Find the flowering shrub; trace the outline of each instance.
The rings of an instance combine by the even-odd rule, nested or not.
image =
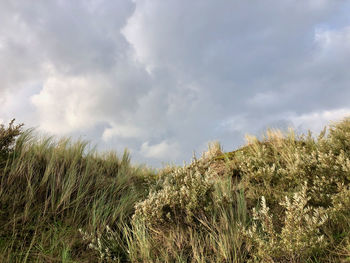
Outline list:
[[[251,200],[251,205],[254,205],[261,196],[265,196],[268,203],[274,206],[286,195],[291,197],[294,191],[298,191],[305,180],[307,181],[309,188],[310,203],[316,206],[328,207],[331,203],[331,196],[337,193],[338,189],[337,185],[341,183],[349,183],[350,179],[350,156],[342,149],[336,151],[328,146],[323,137],[316,141],[311,135],[296,137],[293,132],[283,136],[279,133],[273,133],[269,132],[266,141],[261,142],[256,139],[251,139],[249,146],[246,150],[245,154],[237,156],[234,160],[236,168],[239,172],[242,179],[241,183],[246,190],[246,197]],[[333,140],[330,137],[326,140]]]
[[[325,209],[321,208],[312,208],[306,204],[311,199],[306,195],[307,188],[305,183],[300,192],[295,193],[292,201],[287,197],[279,204],[284,207],[285,211],[281,230],[279,231],[274,223],[268,208],[264,197],[261,198],[261,206],[260,210],[253,209],[253,223],[248,230],[244,232],[251,246],[250,248],[254,262],[305,262],[312,254],[316,250],[326,248],[327,242],[319,229],[326,223],[328,216]]]
[[[194,168],[183,167],[181,168],[174,168],[171,173],[164,178],[161,179],[162,183],[159,190],[151,191],[147,198],[135,206],[135,213],[134,218],[143,219],[148,226],[158,226],[168,224],[172,225],[178,223],[188,225],[192,224],[196,221],[196,217],[199,217],[203,215],[211,209],[213,205],[212,199],[213,185],[210,174],[210,171],[205,172],[204,174],[200,173],[198,169]]]
[[[186,225],[191,225],[197,222],[197,220],[212,210],[213,206],[213,199],[214,183],[213,178],[214,172],[210,167],[210,161],[217,155],[222,154],[220,143],[210,143],[207,152],[203,153],[202,157],[198,160],[194,157],[192,162],[188,165],[183,167],[167,167],[160,173],[159,178],[155,188],[151,191],[146,199],[135,206],[135,213],[134,218],[138,220],[143,220],[146,225],[154,227],[165,226],[170,227],[175,224]]]
[[[132,220],[122,227],[123,231],[114,231],[108,230],[102,235],[90,235],[90,247],[99,253],[101,259],[119,261],[118,246],[127,252],[127,257],[130,262],[300,262],[349,262],[350,256],[350,118],[331,126],[328,135],[325,129],[317,138],[310,134],[298,136],[291,131],[285,135],[278,131],[269,131],[263,141],[251,136],[246,146],[224,155],[219,144],[212,144],[207,152],[198,159],[194,158],[190,164],[182,167],[165,167],[152,180],[149,193],[146,198],[136,203]]]
[[[120,262],[121,256],[122,258],[121,252],[123,251],[120,246],[122,243],[120,239],[120,234],[118,231],[114,231],[107,225],[105,230],[102,234],[98,231],[94,233],[89,233],[85,232],[81,229],[78,230],[82,236],[83,240],[88,242],[88,248],[94,250],[98,254],[100,262]]]

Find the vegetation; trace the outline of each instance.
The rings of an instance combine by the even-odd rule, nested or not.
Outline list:
[[[268,131],[262,140],[248,136],[247,145],[233,152],[223,153],[218,143],[211,144],[207,152],[198,159],[194,157],[191,163],[182,167],[169,166],[157,171],[141,166],[132,166],[127,152],[120,158],[114,153],[98,153],[82,141],[73,142],[68,139],[39,138],[32,130],[23,130],[21,125],[14,126],[13,120],[8,127],[0,126],[0,262],[328,262],[350,262],[350,117],[323,130],[317,137],[310,135],[298,135],[293,132]]]

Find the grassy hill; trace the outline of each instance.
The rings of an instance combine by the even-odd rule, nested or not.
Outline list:
[[[37,138],[33,132],[11,122],[8,127],[0,126],[0,262],[328,262],[350,262],[350,119],[348,118],[329,127],[317,137],[296,134],[292,131],[286,134],[276,131],[268,131],[262,141],[250,136],[245,147],[223,154],[219,144],[210,145],[208,151],[184,167],[169,166],[157,171],[149,168],[132,166],[127,151],[120,157],[115,153],[100,153],[89,149],[88,144],[82,141],[73,142],[69,139]]]

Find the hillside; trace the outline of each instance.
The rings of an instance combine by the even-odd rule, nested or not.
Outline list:
[[[296,134],[292,131],[285,134],[279,131],[268,131],[262,140],[252,137],[248,138],[246,146],[225,154],[218,143],[211,144],[206,152],[199,158],[194,158],[191,163],[182,167],[170,166],[157,170],[142,166],[131,165],[127,150],[120,156],[113,152],[101,153],[88,149],[88,143],[81,141],[74,142],[68,139],[38,138],[32,130],[23,130],[23,125],[0,126],[0,262],[350,262],[350,117],[330,126],[317,136]]]

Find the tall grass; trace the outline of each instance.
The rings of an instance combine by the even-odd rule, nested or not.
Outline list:
[[[225,154],[218,143],[210,145],[207,152],[184,167],[169,166],[157,171],[131,165],[127,151],[120,158],[113,152],[101,154],[90,148],[86,142],[66,139],[56,140],[52,138],[40,139],[32,131],[18,132],[22,126],[11,126],[12,131],[0,126],[0,136],[6,137],[6,147],[0,148],[0,262],[216,262],[220,263],[233,262],[350,262],[350,118],[332,125],[317,136],[297,134],[293,132],[268,131],[262,140],[248,136],[247,146]],[[15,144],[13,139],[21,133]]]
[[[144,197],[147,192],[147,179],[151,173],[142,168],[131,167],[129,155],[126,151],[120,159],[114,152],[99,154],[94,150],[89,150],[86,142],[80,141],[72,142],[68,139],[55,140],[51,138],[38,139],[30,130],[22,133],[17,140],[16,145],[5,166],[0,172],[0,203],[1,207],[0,226],[0,262],[68,262],[80,256],[88,258],[90,253],[85,251],[78,229],[83,228],[90,231],[103,231],[106,225],[113,225],[120,222],[127,222],[133,213],[135,203]],[[120,251],[121,256],[126,251]]]
[[[139,219],[134,220],[131,228],[129,228],[129,237],[128,244],[130,248],[130,257],[132,262],[238,262],[244,262],[246,258],[246,253],[244,250],[244,241],[241,235],[240,229],[248,224],[244,197],[240,194],[234,191],[230,191],[230,196],[222,196],[220,197],[232,200],[229,202],[220,202],[210,210],[207,216],[200,216],[196,217],[197,222],[192,224],[186,225],[178,223],[154,228],[149,226],[143,221]],[[229,180],[224,180],[217,188],[226,188],[233,183]],[[216,189],[215,193],[220,196],[220,189]]]

